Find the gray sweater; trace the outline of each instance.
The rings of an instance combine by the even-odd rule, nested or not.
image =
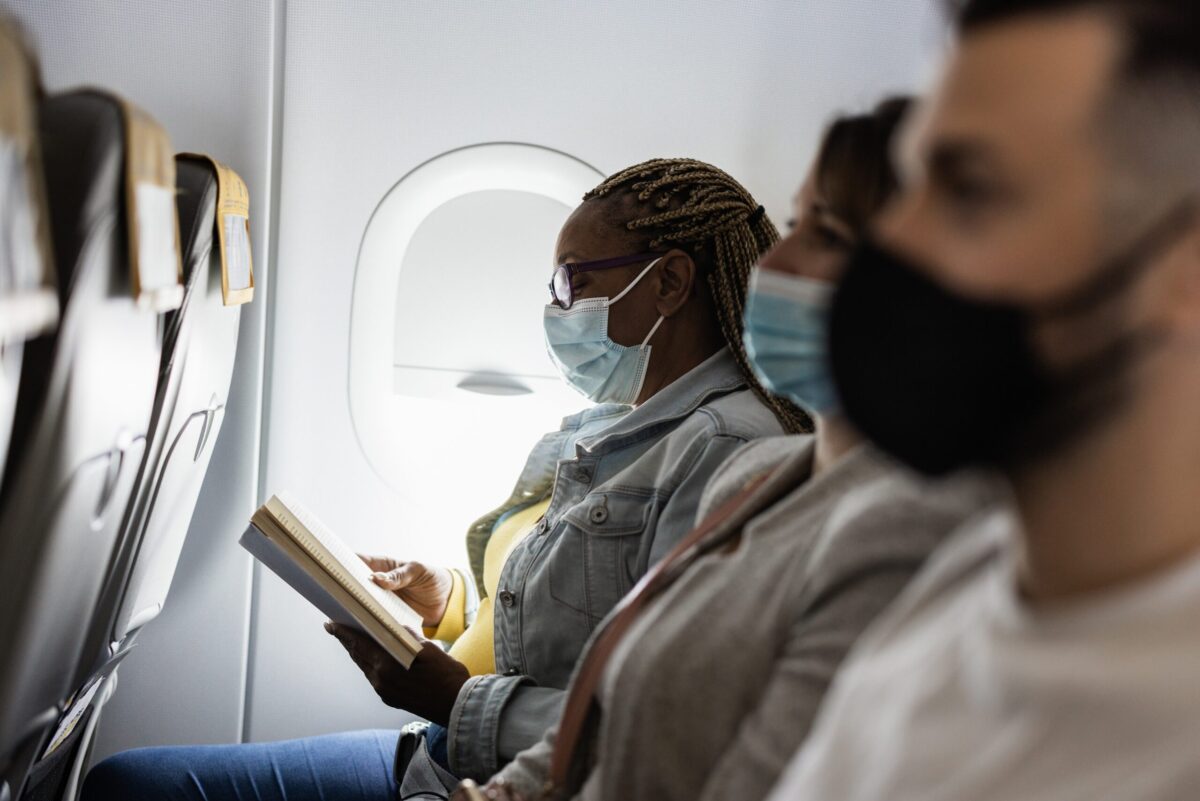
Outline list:
[[[935,487],[922,483],[864,445],[810,481],[813,445],[810,437],[775,437],[747,444],[715,474],[700,505],[700,518],[765,471],[780,468],[747,502],[753,505],[794,486],[782,499],[754,514],[735,549],[706,555],[650,606],[614,652],[598,692],[602,717],[575,757],[592,766],[579,797],[587,801],[611,800],[751,801],[764,797],[806,736],[834,672],[860,633],[895,597],[933,549],[992,493],[982,482],[961,480]],[[547,774],[555,734],[552,729],[543,741],[524,752],[498,776],[536,799]]]

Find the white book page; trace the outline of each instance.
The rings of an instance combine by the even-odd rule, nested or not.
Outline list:
[[[287,493],[281,493],[276,497],[286,513],[303,526],[328,552],[336,562],[342,573],[364,589],[371,598],[400,624],[420,631],[423,621],[411,608],[392,592],[382,589],[371,580],[372,571],[351,548],[302,505]],[[335,567],[327,564],[315,554],[311,554],[327,569]],[[339,578],[332,569],[330,574]],[[306,544],[298,541],[302,548]]]

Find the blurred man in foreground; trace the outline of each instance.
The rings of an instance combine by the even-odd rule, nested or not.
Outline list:
[[[853,654],[828,698],[816,729],[772,798],[871,801],[1126,799],[1176,801],[1200,792],[1200,228],[1200,4],[1169,0],[973,0],[956,9],[961,37],[937,92],[909,124],[900,159],[903,191],[870,244],[853,257],[833,311],[832,360],[845,410],[860,429],[901,460],[935,475],[973,464],[1001,467],[1013,482],[1016,512],[979,519],[943,550]]]

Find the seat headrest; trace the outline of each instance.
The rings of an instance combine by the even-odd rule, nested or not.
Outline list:
[[[216,200],[215,242],[220,252],[223,303],[227,306],[249,303],[253,299],[254,281],[249,225],[249,194],[245,183],[234,170],[211,157],[203,154],[185,153],[177,155],[178,169],[196,170],[194,181],[215,180],[217,193]],[[185,212],[182,198],[180,204],[181,220]],[[180,193],[185,191],[184,185],[180,183]]]
[[[169,137],[161,125],[142,109],[125,100],[120,100],[125,126],[126,150],[126,196],[131,268],[134,293],[139,305],[162,311],[178,308],[183,298],[182,275],[176,202],[175,162]]]
[[[101,90],[79,90],[52,97],[42,103],[42,137],[46,150],[53,148],[54,158],[47,158],[46,175],[53,201],[52,216],[56,251],[67,268],[77,260],[80,231],[71,231],[73,224],[87,230],[112,211],[114,180],[122,189],[117,206],[129,265],[129,289],[139,305],[161,311],[176,308],[182,299],[181,270],[175,198],[175,166],[167,133],[151,116],[130,102]],[[60,274],[60,296],[64,283]]]
[[[205,160],[176,156],[177,205],[183,260],[184,284],[190,286],[196,273],[203,270],[207,263],[207,255],[212,246],[212,240],[215,227],[218,183],[215,169]],[[202,264],[196,262],[201,258],[205,260]]]
[[[81,91],[49,97],[41,104],[40,129],[45,162],[45,174],[50,203],[50,215],[60,299],[65,301],[84,245],[94,234],[96,228],[112,217],[123,233],[125,222],[123,195],[124,132],[119,105],[103,94]],[[128,290],[128,273],[114,276],[123,292]],[[118,238],[123,244],[125,237],[119,234]]]
[[[18,32],[9,21],[0,16],[0,250],[6,257],[0,261],[0,344],[30,338],[52,328],[58,319],[59,308],[50,248],[49,224],[37,130],[37,88],[36,67]]]

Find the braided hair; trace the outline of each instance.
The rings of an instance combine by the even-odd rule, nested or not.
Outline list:
[[[699,266],[709,288],[721,331],[739,368],[753,391],[772,411],[788,433],[811,433],[814,424],[808,414],[792,402],[767,392],[755,377],[743,345],[743,317],[750,268],[779,240],[778,231],[748,191],[724,171],[698,160],[676,158],[650,160],[615,173],[583,197],[584,203],[617,198],[632,207],[632,219],[622,219],[627,231],[649,238],[648,250],[676,247],[687,251]]]

